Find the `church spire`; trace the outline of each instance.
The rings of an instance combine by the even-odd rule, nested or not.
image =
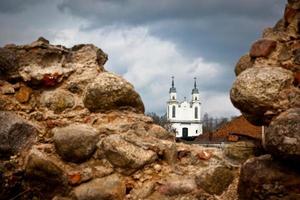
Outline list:
[[[198,87],[197,89],[196,77],[194,77],[194,87],[192,91],[192,94],[199,94]]]
[[[172,78],[172,86],[169,91],[169,93],[176,93],[176,89],[174,85],[174,76],[170,77]]]

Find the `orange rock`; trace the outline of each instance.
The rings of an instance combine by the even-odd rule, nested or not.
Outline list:
[[[76,185],[80,183],[81,181],[81,176],[80,172],[76,172],[74,173],[68,174],[68,180],[69,184],[74,185]]]
[[[203,151],[205,150],[198,152],[197,157],[202,160],[208,160],[212,157],[212,153],[208,151]]]
[[[19,90],[15,95],[15,97],[20,103],[24,103],[28,102],[32,93],[32,89],[26,86],[21,86]]]

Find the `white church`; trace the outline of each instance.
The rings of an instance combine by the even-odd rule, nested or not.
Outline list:
[[[168,122],[170,122],[172,127],[176,133],[176,138],[184,138],[184,139],[196,137],[202,134],[201,111],[201,105],[199,91],[196,82],[196,78],[194,78],[194,87],[192,90],[191,100],[192,101],[188,102],[185,97],[184,101],[180,102],[177,99],[177,94],[176,89],[174,86],[174,77],[172,77],[172,86],[169,91],[169,100],[167,103],[167,116]]]

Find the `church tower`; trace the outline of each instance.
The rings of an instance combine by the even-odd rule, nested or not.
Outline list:
[[[200,100],[199,89],[198,91],[196,80],[196,76],[194,79],[194,88],[192,90],[192,102],[199,102]]]
[[[174,76],[172,76],[172,86],[169,91],[170,99],[170,101],[176,101],[177,100],[177,96],[176,89],[174,86]]]
[[[174,83],[174,76],[172,76],[172,80],[171,87],[169,91],[169,99],[168,103],[167,116],[168,120],[175,120],[177,116],[177,106],[178,108],[177,94],[176,89]]]
[[[201,110],[200,96],[199,91],[197,87],[196,76],[194,79],[194,88],[192,90],[192,101],[191,103],[193,111],[194,115],[193,113],[193,118],[196,120],[200,120],[200,108]]]

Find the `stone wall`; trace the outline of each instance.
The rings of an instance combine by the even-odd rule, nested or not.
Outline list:
[[[234,188],[237,184],[238,167],[230,165],[224,158],[220,150],[212,148],[204,148],[194,145],[175,143],[174,136],[169,134],[165,129],[153,123],[152,119],[144,115],[144,105],[139,95],[131,84],[121,77],[105,70],[104,65],[108,58],[102,50],[90,44],[77,45],[71,48],[67,48],[60,45],[51,45],[44,37],[28,45],[7,45],[0,49],[0,143],[0,199],[9,199],[13,198],[43,200],[51,199],[55,200],[128,199],[213,199],[220,195],[226,197],[233,196],[237,194],[226,188]]]
[[[266,150],[270,155],[266,155],[248,160],[242,167],[239,185],[239,199],[300,199],[300,173],[299,169],[300,159],[300,70],[300,0],[288,0],[283,16],[273,28],[268,28],[263,31],[262,38],[253,43],[248,54],[241,57],[236,66],[235,71],[237,77],[233,85],[230,93],[232,102],[243,114],[252,123],[258,125],[266,125],[266,130],[263,139],[263,144]]]

